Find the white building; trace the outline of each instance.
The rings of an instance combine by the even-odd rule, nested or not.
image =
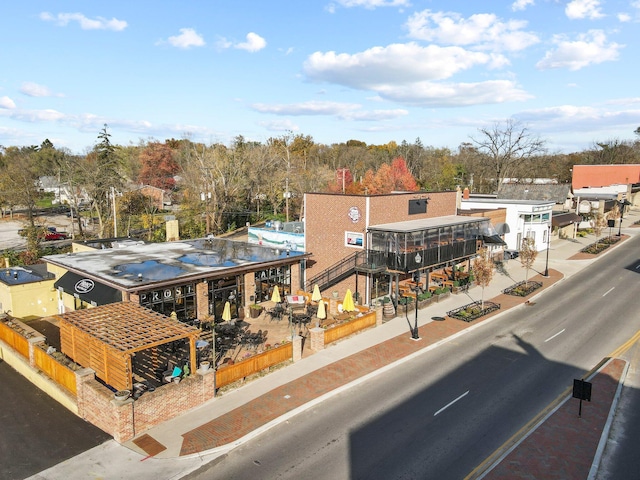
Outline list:
[[[528,237],[533,238],[538,251],[546,250],[550,241],[552,211],[555,203],[551,201],[521,200],[512,200],[471,196],[467,198],[462,198],[460,204],[460,210],[490,210],[502,208],[506,210],[506,224],[508,228],[503,228],[504,238],[508,249],[519,250],[523,239]]]

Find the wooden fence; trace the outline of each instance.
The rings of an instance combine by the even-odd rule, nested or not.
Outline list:
[[[218,368],[216,372],[216,388],[219,388],[278,364],[291,359],[293,354],[293,347],[292,343],[287,343],[281,346],[276,347],[255,355],[232,365],[226,365]]]
[[[0,339],[25,358],[29,360],[29,343],[27,339],[14,330],[8,326],[1,322],[0,323]]]
[[[376,315],[375,310],[360,317],[357,317],[352,320],[327,329],[324,333],[324,344],[326,345],[351,335],[357,332],[376,325]]]
[[[77,395],[76,384],[76,377],[74,371],[59,362],[47,354],[43,349],[36,345],[34,347],[34,356],[35,366],[39,369],[59,385],[65,388],[67,391],[75,396]]]

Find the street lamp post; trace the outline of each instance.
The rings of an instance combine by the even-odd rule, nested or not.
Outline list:
[[[620,200],[618,203],[620,211],[620,217],[619,230],[617,236],[620,237],[621,235],[621,229],[623,217],[624,209],[625,204],[626,204],[624,200]]]
[[[418,340],[420,339],[418,329],[418,296],[420,289],[419,285],[416,285],[414,289],[415,295],[415,318],[414,327],[412,330],[412,337],[410,337],[414,340]]]
[[[549,257],[549,250],[551,238],[551,225],[548,225],[547,245],[546,252],[546,259],[544,277],[548,277],[549,275],[548,265]]]

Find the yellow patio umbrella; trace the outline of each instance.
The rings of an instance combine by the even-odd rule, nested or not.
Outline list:
[[[312,295],[311,300],[314,302],[319,302],[322,298],[319,288],[319,287],[316,283],[314,286]]]
[[[281,303],[282,300],[281,299],[279,291],[277,284],[274,288],[271,299],[274,303]]]
[[[350,312],[355,311],[355,307],[351,290],[347,289],[342,305],[343,309],[343,311],[348,312]]]
[[[316,315],[318,319],[324,319],[327,317],[326,313],[325,302],[321,300],[318,305],[318,307]]]
[[[225,304],[222,315],[222,319],[225,321],[229,321],[231,320],[231,316],[230,303],[227,301]]]

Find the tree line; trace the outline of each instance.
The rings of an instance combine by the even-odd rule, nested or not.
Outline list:
[[[302,200],[305,192],[363,193],[374,194],[398,190],[444,191],[467,186],[476,193],[495,193],[503,179],[551,178],[559,183],[571,182],[571,168],[576,164],[617,164],[640,163],[640,140],[614,140],[596,143],[589,149],[569,154],[548,152],[545,141],[518,122],[508,120],[478,130],[477,135],[462,144],[455,150],[424,145],[419,137],[412,144],[406,141],[375,145],[355,140],[328,145],[316,143],[311,136],[290,132],[263,142],[249,141],[239,134],[230,144],[193,142],[190,138],[140,141],[137,145],[120,145],[113,143],[107,125],[98,133],[96,143],[81,155],[56,147],[47,139],[37,146],[21,147],[0,147],[0,204],[4,215],[19,207],[25,209],[32,225],[36,206],[42,194],[37,180],[44,176],[55,177],[70,195],[70,207],[77,207],[84,192],[89,197],[91,214],[97,220],[99,238],[129,234],[133,218],[143,218],[149,232],[157,220],[158,207],[138,192],[139,185],[148,185],[171,192],[174,203],[181,205],[176,214],[180,221],[181,236],[192,239],[208,233],[219,234],[242,225],[268,219],[296,220],[304,216]],[[113,203],[115,197],[118,231],[114,232]],[[77,218],[80,236],[84,235],[82,222]],[[632,133],[640,138],[640,127]]]

